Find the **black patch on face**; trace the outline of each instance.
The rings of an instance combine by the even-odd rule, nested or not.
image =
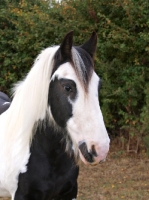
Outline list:
[[[72,105],[69,101],[69,98],[72,102],[73,101],[76,99],[77,95],[77,90],[75,82],[73,80],[65,79],[58,79],[56,76],[55,79],[51,81],[50,85],[49,90],[48,104],[50,105],[52,114],[54,119],[59,126],[65,129],[67,121],[71,118],[73,114],[72,111]]]

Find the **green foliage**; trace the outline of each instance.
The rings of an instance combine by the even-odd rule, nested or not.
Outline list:
[[[21,79],[25,73],[29,71],[34,59],[44,47],[60,43],[64,35],[70,30],[74,30],[74,40],[76,44],[81,44],[88,38],[91,32],[95,30],[98,35],[98,40],[97,53],[95,57],[95,64],[97,73],[101,77],[103,82],[100,97],[101,105],[107,127],[113,135],[117,131],[121,129],[130,131],[138,135],[148,135],[149,109],[149,21],[149,11],[148,0],[84,0],[63,0],[60,4],[55,2],[38,0],[35,1],[23,0],[12,1],[8,0],[3,0],[5,6],[0,5],[0,90],[7,91],[11,87],[13,83]]]

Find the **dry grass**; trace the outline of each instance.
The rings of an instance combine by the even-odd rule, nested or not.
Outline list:
[[[126,155],[127,154],[123,155],[123,152],[119,151],[115,153],[111,151],[106,162],[101,164],[97,166],[86,166],[81,163],[80,170],[80,174],[78,182],[79,184],[78,200],[125,200],[145,200],[149,199],[149,159],[143,155],[139,156],[134,154],[130,156]],[[8,200],[5,198],[0,198],[0,200]]]
[[[102,166],[91,167],[87,168],[86,166],[81,167],[79,181],[79,191],[78,200],[90,200],[94,199],[101,200],[118,200],[122,199],[133,200],[145,200],[149,199],[149,161],[147,160],[139,160],[135,159],[131,160],[132,159],[124,158],[126,159],[112,160],[113,162],[112,163],[110,158],[106,163],[102,164]]]
[[[105,163],[100,165],[91,167],[92,166],[87,166],[81,165],[79,180],[79,189],[78,200],[119,200],[123,199],[128,200],[145,200],[149,199],[149,158],[144,158],[142,159],[134,155],[130,157],[126,156],[122,156],[118,155],[118,157],[113,154],[111,154]]]

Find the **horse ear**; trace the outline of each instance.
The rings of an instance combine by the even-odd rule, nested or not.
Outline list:
[[[60,46],[61,56],[62,54],[62,59],[72,58],[71,57],[71,52],[73,41],[73,31],[71,31],[67,33],[62,42]]]
[[[93,32],[89,40],[79,47],[81,47],[82,48],[89,53],[92,58],[93,58],[94,55],[96,50],[97,42],[97,36],[96,32]]]

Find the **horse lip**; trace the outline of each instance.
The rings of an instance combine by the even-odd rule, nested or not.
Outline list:
[[[94,161],[93,154],[89,152],[88,151],[86,143],[81,141],[81,143],[79,145],[79,149],[81,153],[85,160],[89,163],[93,163]]]
[[[95,145],[92,145],[90,150],[88,150],[87,145],[85,141],[86,140],[83,140],[79,142],[78,145],[79,150],[80,154],[81,157],[80,157],[82,161],[86,164],[88,164],[95,165],[100,163],[100,164],[106,161],[106,157],[108,155],[104,152],[105,153],[101,152],[100,151],[99,156],[96,150]]]

